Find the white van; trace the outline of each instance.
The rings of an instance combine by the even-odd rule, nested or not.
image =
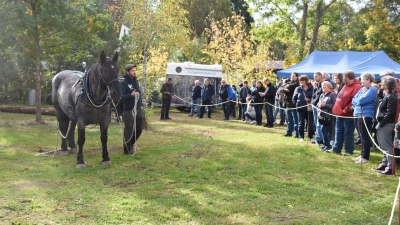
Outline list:
[[[185,62],[183,63],[169,63],[167,67],[167,71],[166,76],[172,78],[172,83],[174,87],[175,93],[176,96],[172,96],[171,107],[175,107],[180,110],[184,110],[186,107],[190,108],[190,104],[192,100],[191,92],[194,85],[195,80],[200,80],[200,86],[203,86],[204,79],[207,78],[210,80],[210,84],[214,86],[215,92],[213,99],[214,104],[219,103],[218,96],[218,88],[220,84],[222,77],[222,65],[212,65],[196,64],[192,62]],[[215,106],[220,108],[220,105]]]

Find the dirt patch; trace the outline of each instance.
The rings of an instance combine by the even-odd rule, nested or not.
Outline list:
[[[23,189],[39,187],[57,187],[65,185],[65,183],[61,182],[54,183],[50,182],[25,182],[23,183],[16,183],[9,185],[11,186],[18,189]]]
[[[131,186],[137,186],[135,185],[139,182],[135,181],[121,181],[119,182],[106,185],[111,188],[125,188]]]
[[[83,152],[84,154],[85,155],[89,153],[93,153],[102,152],[102,148],[84,148]],[[114,152],[121,151],[124,149],[121,147],[108,147],[108,152]],[[64,154],[60,154],[60,152],[67,152],[65,151],[61,151],[61,149],[58,149],[56,154],[54,155],[59,156],[63,156],[72,155],[68,150],[68,152]],[[43,154],[50,155],[54,154],[54,151],[50,151],[46,152],[40,152]],[[75,154],[78,152],[74,153]]]
[[[214,132],[206,131],[202,133],[202,135],[212,137],[216,135],[216,133]]]
[[[83,151],[87,153],[92,152],[102,152],[102,148],[97,148],[85,149],[85,147]],[[122,146],[120,147],[108,147],[108,152],[112,152],[121,151],[123,150]]]
[[[196,144],[192,149],[184,153],[179,155],[180,158],[188,158],[193,157],[197,159],[198,159],[202,157],[206,157],[211,155],[211,147],[210,145],[206,145]]]

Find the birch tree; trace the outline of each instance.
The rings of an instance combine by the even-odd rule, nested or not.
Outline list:
[[[152,49],[158,51],[162,50],[169,55],[170,54],[177,49],[182,48],[188,40],[189,34],[188,23],[186,17],[186,11],[180,7],[182,0],[166,0],[162,1],[156,0],[137,0],[133,1],[127,0],[122,0],[121,5],[121,9],[123,9],[123,22],[130,25],[130,32],[128,38],[127,45],[123,48],[131,53],[130,60],[134,62],[140,62],[142,66],[142,77],[143,99],[146,99],[148,65],[151,55]]]

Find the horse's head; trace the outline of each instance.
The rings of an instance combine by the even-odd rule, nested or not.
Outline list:
[[[113,101],[119,101],[121,97],[121,92],[120,85],[118,79],[119,69],[116,63],[118,59],[118,53],[117,51],[112,59],[105,56],[104,50],[103,50],[100,55],[100,61],[98,65],[97,64],[97,69],[99,73],[100,79],[100,87],[103,89],[108,89],[108,90]]]

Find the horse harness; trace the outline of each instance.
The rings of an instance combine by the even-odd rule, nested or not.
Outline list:
[[[109,85],[113,83],[114,82],[118,82],[118,78],[112,80],[108,82],[104,79],[98,68],[98,70],[101,81],[106,85],[107,93],[107,95],[100,101],[95,101],[92,93],[89,81],[89,77],[90,69],[89,71],[85,71],[85,75],[83,77],[79,75],[76,71],[72,72],[72,73],[76,74],[79,78],[74,84],[71,88],[71,90],[74,89],[77,84],[81,84],[81,87],[80,92],[76,101],[73,100],[72,90],[70,93],[70,103],[72,103],[69,107],[70,118],[75,119],[75,110],[78,100],[82,102],[82,103],[86,105],[95,107],[100,108],[112,102],[110,95],[109,89]]]

